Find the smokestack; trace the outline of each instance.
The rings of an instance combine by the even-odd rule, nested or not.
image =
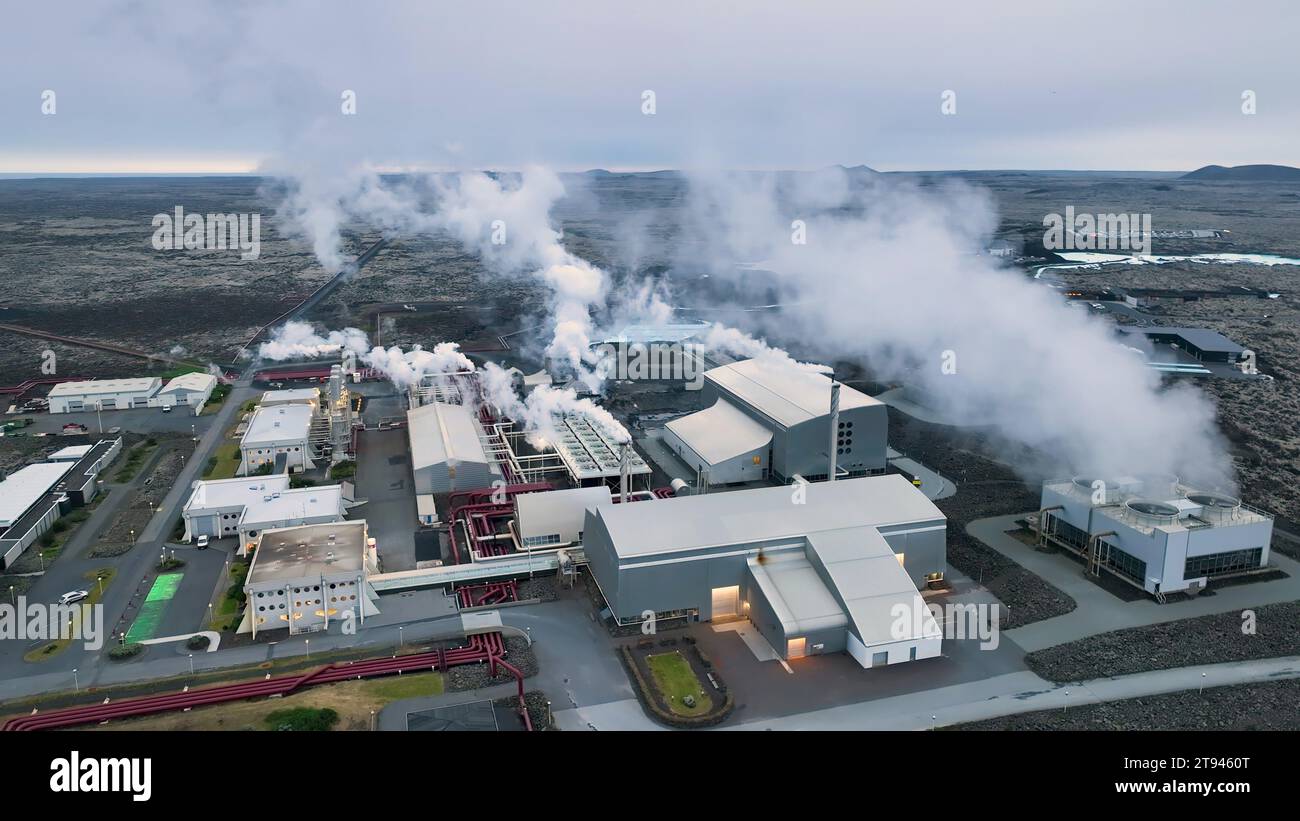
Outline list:
[[[830,407],[830,416],[828,481],[834,481],[836,477],[837,465],[837,451],[839,408],[840,385],[832,379]]]
[[[630,442],[623,442],[620,451],[621,460],[620,463],[620,503],[625,505],[628,501],[630,473]]]

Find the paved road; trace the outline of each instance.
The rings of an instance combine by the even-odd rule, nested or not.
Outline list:
[[[967,528],[968,533],[1073,597],[1079,606],[1069,613],[1009,631],[1004,635],[1028,652],[1053,646],[1111,630],[1160,623],[1210,614],[1241,610],[1268,604],[1300,599],[1300,564],[1276,552],[1271,553],[1271,562],[1288,574],[1288,578],[1212,589],[1215,593],[1161,605],[1148,597],[1132,602],[1123,602],[1088,579],[1080,565],[1062,554],[1037,551],[1005,533],[1017,527],[1015,520],[1024,516],[1020,514],[972,521]]]
[[[1275,659],[1186,667],[1062,685],[1047,682],[1029,671],[1008,674],[963,685],[945,687],[790,716],[723,726],[719,729],[752,730],[922,730],[1041,710],[1058,709],[1193,689],[1300,678],[1300,656]],[[602,730],[664,730],[646,717],[635,700],[605,704],[583,710],[556,711],[556,725],[565,730]]]
[[[200,477],[208,458],[221,443],[241,404],[257,394],[251,388],[250,374],[238,381],[220,409],[215,414],[200,418],[209,420],[192,455],[188,456],[173,486],[158,507],[158,511],[138,536],[139,545],[124,555],[110,559],[84,560],[69,549],[51,567],[49,573],[35,582],[28,596],[32,601],[51,602],[67,590],[86,587],[81,574],[96,567],[114,566],[118,575],[106,590],[103,601],[105,626],[110,629],[120,623],[129,624],[148,587],[141,582],[147,578],[189,494],[191,483]],[[23,662],[22,655],[29,647],[29,643],[9,642],[14,648],[0,648],[0,675],[9,686],[17,679],[35,682],[35,687],[24,685],[17,689],[23,692],[41,692],[57,681],[53,689],[65,689],[75,667],[82,682],[93,680],[104,665],[112,664],[97,651],[87,651],[80,642],[74,642],[59,654],[45,661],[34,663]],[[143,469],[129,486],[119,486],[83,526],[69,543],[76,550],[84,550],[100,524],[107,525],[113,510],[125,503],[149,472]],[[182,600],[199,596],[204,610],[212,586],[194,585]],[[85,527],[98,518],[95,529]],[[4,688],[0,688],[0,697],[6,697]]]

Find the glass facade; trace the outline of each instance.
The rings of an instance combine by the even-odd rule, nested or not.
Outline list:
[[[1262,547],[1187,558],[1183,578],[1190,579],[1206,576],[1212,576],[1252,569],[1260,566],[1262,555]]]

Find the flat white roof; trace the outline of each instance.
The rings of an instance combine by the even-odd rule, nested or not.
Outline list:
[[[325,516],[339,516],[343,514],[341,485],[325,485],[286,490],[268,500],[261,495],[249,502],[241,519],[244,524],[268,523],[299,519],[307,519]]]
[[[819,532],[857,527],[947,521],[939,509],[903,476],[893,474],[808,484],[804,490],[804,504],[793,503],[794,486],[749,489],[597,507],[594,514],[603,522],[619,557],[636,557],[785,538],[796,538]]]
[[[469,409],[462,405],[434,402],[408,411],[408,433],[414,470],[440,463],[470,462],[488,464],[493,463],[484,450],[480,435],[481,428]]]
[[[296,389],[271,390],[263,393],[261,399],[264,404],[269,402],[284,403],[319,401],[320,391],[317,387]]]
[[[241,443],[242,447],[264,443],[305,440],[308,436],[314,409],[308,405],[279,405],[270,407],[258,408],[250,419]]]
[[[704,376],[749,405],[784,426],[789,427],[830,413],[831,379],[826,375],[768,360],[748,359],[720,366],[705,372]],[[846,385],[840,385],[840,410],[879,405],[879,401]]]
[[[42,496],[53,488],[74,466],[74,462],[46,462],[26,466],[16,471],[0,483],[0,527],[9,527],[26,513]]]
[[[245,506],[255,499],[260,499],[265,495],[285,492],[289,489],[290,477],[285,474],[218,480],[200,480],[193,483],[191,495],[185,506],[185,510],[198,510]]]
[[[715,465],[737,456],[765,447],[772,441],[772,431],[722,397],[715,404],[708,408],[668,422],[666,427],[688,444],[694,451],[711,464]]]
[[[77,461],[87,454],[95,446],[89,445],[68,446],[61,449],[52,454],[48,458],[49,461]]]
[[[52,388],[49,397],[67,397],[138,392],[152,394],[161,385],[161,379],[157,377],[143,377],[139,378],[95,380],[59,383]]]
[[[178,376],[172,379],[161,389],[160,393],[168,393],[180,391],[205,392],[215,387],[216,377],[212,374],[204,372],[193,372]]]

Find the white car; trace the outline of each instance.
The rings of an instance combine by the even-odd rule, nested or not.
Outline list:
[[[196,544],[196,548],[201,550],[206,549],[209,545],[209,535],[201,535],[197,537]]]
[[[88,592],[83,590],[69,591],[61,596],[59,602],[60,605],[67,605],[84,600],[88,597]]]

